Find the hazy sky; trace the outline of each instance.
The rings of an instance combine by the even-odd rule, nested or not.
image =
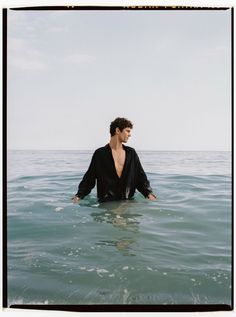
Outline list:
[[[135,124],[129,144],[139,150],[230,150],[231,138],[231,28],[231,10],[175,11],[16,11],[8,10],[8,149],[93,149],[105,145],[109,140],[109,126],[111,121],[118,116],[125,116]]]

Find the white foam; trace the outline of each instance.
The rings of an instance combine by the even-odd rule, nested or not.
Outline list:
[[[100,274],[102,273],[108,273],[110,272],[104,269],[96,269],[97,274],[101,277],[102,277],[104,276]]]
[[[58,212],[63,210],[65,208],[61,207],[58,207],[54,209],[56,210],[54,211]]]
[[[97,271],[96,269],[97,273],[109,273],[109,271],[105,269],[97,269]]]
[[[16,304],[20,305],[24,304],[28,305],[26,304],[39,305],[44,305],[42,304],[48,305],[49,303],[49,301],[48,300],[42,301],[32,301],[28,302],[24,300],[26,299],[20,298],[16,298],[18,299],[13,299],[10,304],[11,305],[18,305]]]
[[[100,204],[96,204],[92,205],[92,207],[98,207],[99,205]]]

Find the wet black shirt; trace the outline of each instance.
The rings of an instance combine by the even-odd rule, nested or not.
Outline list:
[[[152,192],[152,189],[145,173],[142,167],[138,156],[136,152],[133,148],[123,145],[123,147],[126,152],[125,161],[122,173],[120,177],[117,174],[111,149],[109,143],[107,145],[96,150],[93,155],[88,169],[78,187],[78,193],[75,195],[82,199],[91,192],[97,182],[97,196],[100,201],[105,201],[129,199],[133,197],[136,189],[142,193],[145,198]]]

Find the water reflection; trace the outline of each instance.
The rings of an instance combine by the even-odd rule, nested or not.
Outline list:
[[[134,203],[131,201],[119,202],[115,201],[117,202],[111,202],[101,203],[97,208],[97,212],[91,214],[95,221],[111,223],[114,227],[117,227],[126,230],[133,231],[137,232],[139,229],[139,222],[137,218],[143,216],[140,214],[135,213],[132,211],[132,207],[134,207]]]
[[[116,248],[122,255],[135,256],[134,251],[133,253],[132,247],[135,242],[135,239],[127,238],[120,238],[122,239],[112,240],[101,240],[96,243],[96,245],[103,246],[111,246]]]
[[[139,223],[138,218],[142,216],[141,214],[134,213],[134,206],[135,206],[133,201],[117,202],[110,202],[102,203],[97,206],[97,212],[91,213],[91,215],[95,221],[104,223],[104,222],[112,224],[116,228],[126,232],[134,233],[134,236],[132,233],[132,237],[122,237],[118,239],[114,240],[102,240],[97,242],[96,244],[102,246],[106,245],[109,246],[113,246],[124,255],[129,255],[134,256],[131,247],[136,241],[135,236],[139,231]]]

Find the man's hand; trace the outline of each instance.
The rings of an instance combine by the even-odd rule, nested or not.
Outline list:
[[[157,200],[157,197],[153,194],[149,194],[147,198],[149,198],[147,199],[153,201]]]
[[[75,203],[79,203],[80,202],[80,198],[76,196],[75,195],[72,199],[72,201],[75,205]]]

